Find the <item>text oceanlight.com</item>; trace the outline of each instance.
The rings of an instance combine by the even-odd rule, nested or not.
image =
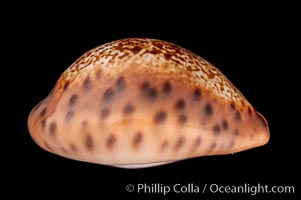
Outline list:
[[[126,191],[131,193],[146,194],[161,194],[166,195],[170,193],[179,193],[186,194],[184,193],[193,194],[203,194],[207,193],[218,194],[248,194],[252,195],[263,194],[275,194],[279,193],[289,194],[293,194],[295,189],[294,186],[269,185],[263,184],[257,183],[259,184],[250,184],[246,183],[239,185],[223,185],[215,183],[207,184],[198,184],[192,183],[182,184],[178,183],[171,185],[156,183],[149,184],[145,183],[139,183],[137,184],[128,184],[126,187]]]

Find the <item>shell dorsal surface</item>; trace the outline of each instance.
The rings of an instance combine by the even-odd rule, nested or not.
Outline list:
[[[155,39],[131,38],[114,41],[97,47],[87,52],[73,63],[61,76],[50,94],[31,111],[28,121],[28,125],[31,136],[38,145],[51,152],[72,159],[114,166],[134,168],[153,166],[199,156],[227,154],[244,150],[263,145],[269,141],[269,131],[267,123],[263,116],[259,114],[239,91],[216,67],[197,55],[175,44]]]

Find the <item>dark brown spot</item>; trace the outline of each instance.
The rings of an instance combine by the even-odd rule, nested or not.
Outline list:
[[[118,78],[116,82],[117,88],[120,92],[121,91],[125,89],[126,87],[126,85],[125,78],[122,76]]]
[[[195,141],[194,146],[195,148],[199,146],[201,143],[201,138],[198,136]]]
[[[238,136],[239,134],[239,132],[236,128],[233,132],[233,133],[234,136]]]
[[[85,91],[89,91],[91,89],[92,85],[91,81],[89,77],[90,76],[87,76],[83,83],[83,87]]]
[[[201,93],[200,88],[199,90],[198,88],[194,90],[193,95],[192,97],[194,101],[197,101],[201,99]]]
[[[234,117],[235,120],[239,122],[241,121],[241,115],[239,111],[236,111]]]
[[[236,110],[236,107],[234,102],[231,102],[230,107],[234,110]]]
[[[136,147],[141,143],[143,136],[141,132],[138,132],[134,137],[133,142],[133,146]]]
[[[46,119],[43,119],[41,122],[41,127],[43,130],[46,124]]]
[[[94,148],[94,144],[93,139],[91,135],[92,134],[87,134],[85,140],[85,144],[86,148],[90,151]]]
[[[54,135],[56,131],[57,126],[55,122],[54,121],[50,123],[49,127],[49,131],[51,135]]]
[[[114,135],[112,134],[110,134],[107,140],[107,144],[108,148],[112,148],[116,142],[116,139]]]
[[[156,88],[149,88],[148,93],[147,91],[147,96],[152,100],[154,100],[157,96],[157,92]]]
[[[81,123],[81,125],[84,129],[85,128],[88,126],[88,121],[87,120],[83,120]]]
[[[108,88],[104,93],[103,97],[105,101],[109,101],[113,99],[114,94],[114,90],[112,88]]]
[[[70,111],[67,112],[65,118],[65,122],[70,122],[68,121],[72,120],[73,116],[74,116],[74,112],[70,110]]]
[[[179,149],[180,147],[184,145],[185,141],[185,139],[182,135],[181,137],[179,137],[175,144],[175,149]]]
[[[157,96],[157,92],[156,88],[153,87],[151,88],[148,82],[144,82],[141,86],[141,92],[142,96],[148,99],[149,100],[155,100],[155,99]]]
[[[154,122],[157,123],[161,123],[165,121],[167,117],[167,114],[163,111],[159,111],[155,114],[154,118]]]
[[[177,110],[183,110],[185,107],[185,102],[183,98],[181,98],[176,102],[175,107]]]
[[[48,109],[44,108],[41,112],[39,116],[42,117],[46,114],[46,110]]]
[[[220,134],[221,130],[219,125],[215,125],[213,128],[213,131],[216,136],[218,136]]]
[[[163,85],[163,94],[166,95],[170,95],[172,91],[172,87],[169,81],[166,81]]]
[[[251,116],[253,112],[252,113],[252,109],[249,105],[248,107],[248,112],[250,116]]]
[[[70,82],[68,81],[66,81],[63,87],[63,89],[65,92],[68,88],[70,84]]]
[[[184,123],[188,120],[187,119],[186,115],[182,114],[178,117],[178,122],[180,123]]]
[[[109,107],[108,109],[107,107],[102,109],[100,115],[102,120],[103,119],[104,119],[108,117],[110,113]]]
[[[167,148],[168,144],[168,141],[163,141],[161,144],[161,145],[160,149],[163,150],[166,148]]]
[[[209,149],[212,150],[218,145],[214,142],[213,142],[210,147]]]
[[[242,107],[245,107],[245,103],[246,102],[242,101],[241,102]]]
[[[228,128],[228,122],[225,120],[223,120],[222,123],[223,130],[225,130],[225,132]]]
[[[74,143],[70,143],[70,146],[69,144],[71,151],[76,152],[78,151],[77,147]]]
[[[123,109],[123,113],[126,114],[130,114],[134,112],[134,108],[132,104],[130,103],[129,103],[125,105]]]
[[[146,93],[149,88],[150,87],[148,82],[143,82],[141,86],[141,91],[144,95]]]
[[[78,95],[74,94],[70,97],[69,102],[69,106],[71,106],[71,107],[75,105],[76,105],[78,99]]]
[[[257,112],[256,111],[256,115],[261,124],[264,128],[268,128],[268,125],[265,119],[262,115]]]
[[[208,117],[212,116],[213,112],[213,109],[210,103],[207,103],[205,106],[205,110],[204,111],[206,116]]]
[[[101,70],[99,70],[97,71],[95,76],[97,80],[100,80],[102,76],[102,74]]]

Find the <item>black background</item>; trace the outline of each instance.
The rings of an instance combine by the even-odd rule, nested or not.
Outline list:
[[[294,56],[292,49],[296,42],[292,37],[294,33],[288,20],[283,22],[281,17],[276,12],[266,17],[261,16],[256,19],[250,12],[250,17],[243,18],[241,21],[233,22],[238,16],[228,19],[221,18],[212,22],[210,17],[200,19],[191,27],[187,21],[168,26],[163,29],[158,27],[159,19],[144,23],[132,21],[128,26],[125,22],[113,22],[103,25],[104,17],[99,15],[99,21],[90,25],[84,20],[69,18],[55,20],[41,17],[42,12],[22,17],[16,22],[9,23],[12,37],[10,48],[7,52],[10,60],[13,77],[6,85],[8,101],[14,104],[7,116],[7,125],[11,122],[9,134],[13,138],[3,144],[8,146],[4,152],[9,161],[4,164],[9,167],[5,172],[9,177],[5,185],[17,192],[10,195],[16,195],[19,188],[30,187],[21,195],[33,197],[53,196],[58,197],[65,195],[71,197],[81,193],[89,197],[95,195],[96,199],[107,199],[118,194],[130,199],[143,199],[146,194],[128,193],[125,189],[127,184],[145,183],[149,185],[159,183],[171,186],[177,183],[183,184],[192,183],[200,185],[216,183],[222,185],[241,185],[247,183],[251,185],[295,185],[295,193],[298,193],[297,177],[300,173],[299,156],[297,152],[297,137],[300,133],[296,128],[297,119],[291,114],[298,113],[298,106],[294,102],[296,90],[292,87],[298,86],[298,81],[295,77],[294,67],[298,67],[292,60]],[[172,42],[190,50],[206,59],[221,70],[247,98],[256,109],[265,116],[269,123],[271,135],[268,145],[231,155],[204,157],[196,158],[158,167],[132,170],[122,169],[70,160],[47,152],[38,147],[29,136],[27,125],[27,116],[34,105],[47,96],[62,72],[84,53],[94,47],[114,40],[129,37],[142,37],[155,38]],[[244,198],[251,195],[217,194],[211,194],[208,190],[207,194],[174,194],[177,198],[196,199],[233,197]],[[279,197],[285,199],[297,196],[292,194],[279,194],[267,195],[257,194],[256,199]],[[163,198],[162,194],[157,194],[156,198]],[[34,191],[41,191],[43,195],[39,195]]]

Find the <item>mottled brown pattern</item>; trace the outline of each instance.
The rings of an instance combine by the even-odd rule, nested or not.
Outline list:
[[[63,74],[60,79],[59,83],[64,85],[64,89],[67,89],[71,80],[72,81],[78,77],[79,72],[92,67],[99,63],[101,64],[108,63],[107,67],[112,66],[114,68],[116,63],[124,63],[131,62],[135,59],[140,62],[144,63],[151,62],[153,66],[159,66],[162,71],[173,73],[175,76],[175,70],[186,70],[190,75],[199,85],[205,89],[210,90],[217,95],[228,100],[231,100],[244,105],[249,104],[245,98],[221,72],[207,61],[195,54],[175,44],[155,39],[137,38],[130,38],[115,41],[101,45],[87,52],[73,63]],[[164,63],[162,63],[162,58],[166,62],[170,63],[170,67],[166,68]]]

